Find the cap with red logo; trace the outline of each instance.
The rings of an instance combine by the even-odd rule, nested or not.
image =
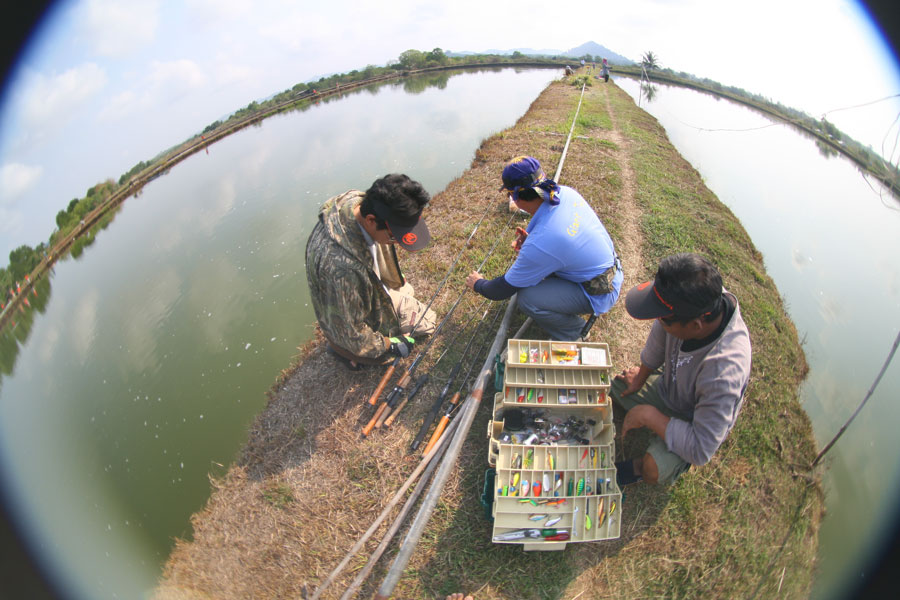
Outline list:
[[[425,222],[421,217],[421,213],[414,218],[404,219],[393,213],[390,208],[377,199],[372,204],[373,210],[377,216],[387,223],[391,233],[397,244],[408,251],[417,251],[427,246],[430,242],[430,233]]]
[[[639,284],[627,292],[625,299],[625,305],[627,312],[635,319],[650,319],[676,317],[683,319],[691,319],[705,314],[718,307],[720,296],[706,306],[697,306],[681,298],[660,290],[655,279]]]

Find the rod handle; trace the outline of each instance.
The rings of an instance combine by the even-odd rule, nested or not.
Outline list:
[[[424,455],[427,455],[432,448],[437,442],[440,438],[444,430],[449,422],[449,417],[445,413],[441,418],[431,438],[425,448],[423,452]]]
[[[361,434],[367,437],[375,426],[377,421],[387,408],[387,402],[382,402],[375,413],[371,419],[363,429]]]
[[[399,357],[394,359],[393,363],[389,366],[378,385],[371,396],[368,400],[368,404],[375,406],[379,397],[389,381],[394,372],[399,361]]]

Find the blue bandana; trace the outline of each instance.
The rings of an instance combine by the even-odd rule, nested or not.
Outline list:
[[[538,160],[529,156],[520,156],[511,160],[504,168],[501,177],[504,185],[499,189],[510,191],[514,200],[520,190],[530,188],[536,189],[540,195],[549,201],[551,205],[556,205],[560,202],[557,196],[559,189],[558,184],[551,179],[547,178]]]

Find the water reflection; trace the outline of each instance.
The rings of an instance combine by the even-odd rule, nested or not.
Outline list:
[[[868,391],[897,334],[897,316],[900,312],[900,235],[900,203],[885,188],[871,181],[854,161],[833,159],[804,131],[729,101],[713,101],[709,95],[682,88],[662,85],[655,102],[644,107],[660,121],[673,144],[702,175],[709,188],[736,214],[764,257],[767,270],[776,283],[801,339],[811,371],[801,389],[801,403],[810,416],[820,448],[833,437]],[[900,405],[893,401],[900,389],[900,369],[896,363],[886,373],[871,400],[827,456],[824,477],[827,513],[819,532],[818,568],[812,595],[816,598],[841,597],[867,573],[898,517],[895,499],[900,486],[900,441],[892,425],[900,420]],[[618,77],[615,82],[635,98],[641,97],[637,81]]]
[[[411,82],[396,81],[347,92],[279,114],[213,144],[207,153],[194,154],[125,202],[115,216],[115,225],[86,238],[78,257],[65,259],[36,287],[42,313],[24,311],[16,326],[0,332],[0,471],[17,517],[60,579],[76,597],[141,597],[154,584],[175,537],[190,537],[189,515],[202,507],[209,494],[209,474],[232,462],[245,438],[246,427],[265,401],[265,392],[312,332],[314,317],[309,302],[303,262],[304,246],[322,201],[349,188],[363,189],[384,172],[409,172],[434,195],[464,170],[483,138],[514,123],[558,71],[481,69],[474,73],[448,72]]]

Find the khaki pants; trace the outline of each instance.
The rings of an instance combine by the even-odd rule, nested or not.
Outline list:
[[[414,338],[432,334],[436,327],[436,315],[430,308],[425,311],[426,305],[418,301],[413,295],[413,287],[407,282],[400,288],[396,290],[387,289],[389,295],[400,320],[401,332]],[[391,362],[395,357],[387,353],[377,358],[360,357],[337,345],[329,339],[328,344],[333,351],[347,359],[360,364],[379,365]],[[424,311],[426,317],[420,318]],[[416,338],[417,342],[422,341]]]
[[[684,416],[676,413],[667,407],[659,395],[655,383],[660,374],[656,373],[649,377],[642,388],[636,393],[623,397],[621,393],[626,385],[620,380],[614,379],[610,390],[613,401],[627,411],[640,404],[648,404],[654,407],[667,416],[687,420]],[[658,483],[667,486],[672,485],[678,478],[682,474],[689,469],[691,465],[681,457],[669,450],[664,440],[659,437],[654,433],[646,452],[652,456],[657,465],[659,474]]]
[[[414,289],[407,281],[402,287],[397,290],[387,289],[395,309],[400,319],[401,333],[415,337],[432,334],[436,326],[436,315],[430,308],[425,312],[426,305],[414,298]],[[424,318],[421,316],[425,313]]]

